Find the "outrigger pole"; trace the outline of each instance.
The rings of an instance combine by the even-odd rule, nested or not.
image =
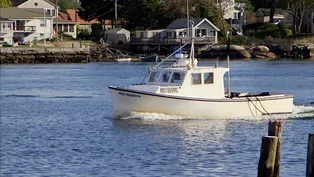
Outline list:
[[[226,50],[227,56],[227,68],[229,69],[228,74],[228,85],[227,92],[229,99],[231,96],[231,88],[230,84],[231,86],[230,71],[230,42],[229,31],[227,31],[227,50],[226,48],[227,52]]]

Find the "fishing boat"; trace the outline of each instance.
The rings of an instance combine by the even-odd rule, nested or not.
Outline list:
[[[197,59],[194,58],[194,41],[192,36],[191,51],[189,58],[179,59],[168,67],[160,67],[162,62],[154,67],[150,68],[146,82],[139,84],[131,85],[127,87],[109,86],[109,88],[112,98],[115,116],[117,118],[131,115],[134,112],[138,112],[159,113],[169,115],[176,115],[185,117],[216,118],[244,117],[249,116],[257,116],[273,114],[287,114],[292,113],[293,103],[294,96],[290,94],[265,92],[255,93],[248,92],[242,93],[230,92],[230,70],[229,57],[227,57],[228,61],[227,67],[219,67],[218,62],[213,66],[202,67],[197,65]],[[226,92],[224,86],[224,75],[228,73],[228,87]]]
[[[171,57],[168,57],[154,67],[150,68],[147,76],[141,84],[137,84],[126,86],[109,86],[109,90],[112,98],[115,118],[119,118],[131,115],[134,112],[157,113],[168,115],[180,116],[184,118],[204,118],[208,119],[227,118],[238,118],[276,114],[288,114],[292,113],[294,95],[282,93],[260,92],[259,93],[245,92],[241,93],[231,92],[230,83],[230,63],[229,59],[230,41],[228,37],[227,54],[227,66],[223,67],[219,66],[218,59],[213,66],[197,66],[197,60],[194,56],[194,41],[195,31],[191,30],[190,54],[188,58],[183,57],[177,60],[169,66],[164,67],[164,62]],[[224,74],[228,76],[226,80],[228,87],[225,91],[224,82]],[[185,47],[187,43],[171,54],[171,56]]]

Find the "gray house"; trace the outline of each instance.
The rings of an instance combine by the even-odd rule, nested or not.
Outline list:
[[[191,21],[188,29],[187,23],[187,19],[182,18],[174,21],[165,29],[148,30],[144,30],[136,31],[136,35],[135,40],[136,38],[138,43],[184,43],[189,40],[188,31],[191,32]],[[193,29],[195,33],[195,43],[217,43],[218,39],[218,35],[217,34],[220,30],[211,22],[206,18],[193,18],[194,23],[194,27]]]
[[[130,40],[130,31],[127,30],[123,28],[113,28],[106,31],[105,32],[105,41],[110,44],[124,44],[129,42]]]

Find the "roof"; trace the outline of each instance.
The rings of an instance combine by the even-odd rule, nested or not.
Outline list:
[[[28,9],[15,7],[11,7],[9,8],[0,8],[0,17],[5,18],[40,18],[44,18],[44,11],[43,9],[35,8],[26,8]],[[51,18],[51,16],[50,15],[46,15],[47,18]]]
[[[171,23],[167,28],[168,29],[178,29],[187,28],[187,19],[185,18],[181,18],[179,19],[178,19]],[[206,18],[195,18],[193,19],[195,27],[199,26],[201,24],[206,21],[208,23],[215,29],[218,31],[220,31],[219,28],[218,28],[211,22]],[[190,26],[192,25],[190,20]]]
[[[270,16],[270,8],[259,8],[257,11],[257,12],[260,11],[262,12],[264,16]],[[284,14],[284,10],[280,8],[276,8],[275,10],[275,14]]]
[[[99,21],[95,19],[90,21],[88,21],[81,19],[79,15],[78,16],[78,11],[74,9],[66,9],[66,11],[69,16],[71,21],[75,22],[75,20],[78,24],[83,25],[90,25],[96,23],[100,23]]]
[[[76,22],[75,22],[61,18],[62,17],[58,17],[58,24],[76,24]],[[56,19],[54,17],[53,22],[54,23],[56,23]]]
[[[112,28],[108,30],[107,29],[106,33],[118,33],[122,31],[130,33],[131,32],[123,28]]]
[[[18,6],[27,1],[29,0],[11,0],[11,3],[13,7],[16,6]],[[54,5],[54,3],[50,2],[52,1],[46,0],[42,0],[52,5]]]
[[[11,20],[8,18],[4,18],[0,17],[0,21],[5,22],[12,21],[13,23],[13,20]]]
[[[167,28],[168,29],[174,29],[187,28],[187,19],[185,18],[179,18],[181,19],[177,19],[170,24]],[[202,18],[194,18],[193,20],[195,25],[196,25],[202,21],[204,19]],[[189,25],[191,26],[191,21]]]
[[[59,10],[58,15],[58,23],[63,24],[77,24],[77,22],[71,21],[69,15],[67,13],[61,12]],[[53,19],[53,22],[56,23],[56,19]]]

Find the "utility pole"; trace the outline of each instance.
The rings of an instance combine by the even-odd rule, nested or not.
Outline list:
[[[118,12],[117,11],[117,0],[115,0],[115,21],[114,19],[115,23],[115,29],[117,25]]]
[[[75,22],[77,22],[77,0],[74,0],[75,4]]]
[[[55,5],[56,17],[55,22],[56,20],[56,33],[57,43],[59,41],[58,36],[58,0],[55,0]]]

